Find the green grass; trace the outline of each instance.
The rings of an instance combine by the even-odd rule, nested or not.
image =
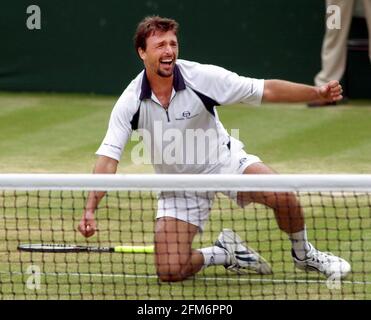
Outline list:
[[[152,255],[108,254],[39,254],[19,253],[15,249],[20,242],[57,242],[114,245],[124,243],[149,244],[153,243],[153,226],[156,204],[154,195],[147,195],[145,200],[140,200],[135,193],[128,199],[127,194],[113,194],[104,200],[98,213],[99,234],[86,241],[76,232],[86,195],[66,193],[16,193],[8,192],[0,194],[0,299],[182,299],[371,299],[371,221],[369,196],[359,195],[324,197],[302,195],[301,201],[306,209],[306,220],[310,239],[321,249],[338,254],[352,262],[353,271],[340,290],[329,290],[319,276],[298,271],[293,268],[290,256],[290,246],[284,234],[278,230],[272,212],[260,206],[248,206],[244,211],[223,198],[215,205],[205,232],[196,239],[195,247],[208,246],[214,241],[223,226],[233,228],[272,264],[274,275],[261,277],[253,274],[239,277],[227,272],[221,267],[208,268],[194,278],[183,282],[170,284],[159,283],[155,276]],[[226,129],[238,128],[248,152],[258,155],[268,164],[282,173],[371,173],[371,105],[367,102],[358,102],[334,108],[310,109],[303,105],[265,105],[259,108],[243,106],[220,107],[218,112]],[[94,164],[96,151],[105,133],[111,109],[117,97],[87,95],[0,93],[0,173],[90,173]],[[41,289],[33,291],[26,288],[26,269],[32,264],[40,266],[42,272]],[[130,142],[118,171],[125,173],[152,172],[151,166],[135,166],[130,163]]]

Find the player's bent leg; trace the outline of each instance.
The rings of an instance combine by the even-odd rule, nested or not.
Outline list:
[[[302,208],[295,194],[286,192],[240,192],[238,195],[238,202],[243,205],[252,202],[256,202],[268,206],[274,210],[275,216],[280,229],[284,231],[288,234],[293,246],[291,253],[296,267],[302,270],[309,271],[315,271],[323,274],[327,277],[333,276],[344,279],[351,270],[351,266],[346,260],[328,253],[322,252],[313,247],[308,241],[305,226],[303,212]],[[277,174],[274,170],[262,163],[254,163],[245,169],[244,174]]]
[[[238,192],[238,202],[243,205],[252,202],[260,203],[274,209],[275,216],[280,229],[289,234],[304,230],[304,224],[303,211],[297,198],[294,193],[286,192]],[[245,168],[244,174],[276,174],[275,171],[263,163],[255,163]]]
[[[157,273],[161,281],[166,281],[170,282],[183,280],[199,271],[203,265],[203,255],[198,251],[192,249],[192,244],[194,237],[198,231],[198,227],[192,224],[177,219],[172,217],[163,217],[158,219],[157,218],[155,230],[155,263]]]

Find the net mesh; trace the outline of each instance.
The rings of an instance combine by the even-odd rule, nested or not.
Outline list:
[[[0,299],[221,299],[371,299],[371,197],[369,192],[349,191],[343,192],[337,191],[295,192],[304,211],[309,240],[319,250],[328,251],[349,261],[353,270],[342,282],[332,282],[321,274],[301,271],[294,266],[291,254],[291,244],[286,234],[279,229],[272,208],[253,202],[242,208],[223,193],[216,193],[209,216],[202,232],[197,235],[193,243],[193,248],[211,247],[224,227],[235,232],[271,264],[273,271],[272,275],[262,275],[252,272],[245,275],[238,275],[227,270],[221,265],[205,268],[195,275],[183,281],[169,283],[160,281],[156,274],[154,253],[57,253],[19,252],[17,246],[24,243],[72,244],[98,246],[137,245],[153,245],[156,215],[158,207],[158,193],[154,191],[109,191],[101,202],[96,212],[96,219],[99,229],[93,238],[85,239],[77,230],[89,191],[79,190],[2,190],[0,196]]]

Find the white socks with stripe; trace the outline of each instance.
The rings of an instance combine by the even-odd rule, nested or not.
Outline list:
[[[304,227],[305,228],[301,231],[295,233],[289,234],[289,240],[290,238],[292,244],[292,248],[294,252],[296,257],[300,260],[304,260],[306,257],[306,253],[310,251],[311,248],[308,241],[307,236],[306,228]]]
[[[199,249],[198,250],[203,254],[204,260],[204,268],[213,265],[225,265],[230,263],[230,259],[229,255],[226,250],[223,249],[217,246],[212,246],[214,247],[210,247]]]

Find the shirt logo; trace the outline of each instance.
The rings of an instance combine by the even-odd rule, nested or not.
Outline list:
[[[181,117],[175,119],[178,120],[185,120],[193,118],[197,116],[199,114],[191,115],[191,112],[189,111],[184,111],[181,116]]]
[[[189,118],[191,115],[192,114],[188,111],[184,111],[182,115],[184,118]]]

